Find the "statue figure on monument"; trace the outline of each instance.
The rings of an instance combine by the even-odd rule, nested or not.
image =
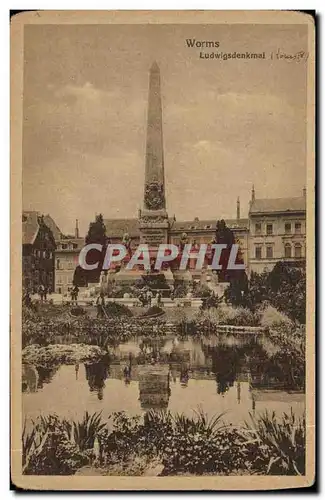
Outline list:
[[[131,240],[128,232],[125,232],[123,235],[122,243],[127,247],[129,247],[131,243]]]
[[[184,248],[185,244],[188,244],[189,240],[186,232],[183,232],[180,241],[180,250],[182,251]]]

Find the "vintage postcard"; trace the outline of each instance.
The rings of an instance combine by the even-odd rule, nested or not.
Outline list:
[[[315,479],[315,258],[314,223],[315,193],[315,30],[313,17],[300,12],[154,11],[133,12],[111,11],[34,11],[11,18],[11,214],[12,239],[11,282],[11,378],[12,425],[11,480],[18,488],[44,490],[261,490],[312,486]]]

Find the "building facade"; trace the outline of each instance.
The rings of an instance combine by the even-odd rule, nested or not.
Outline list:
[[[255,272],[271,271],[278,261],[284,261],[296,266],[304,266],[306,258],[306,201],[305,190],[302,197],[290,198],[266,199],[255,199],[255,191],[253,189],[249,212],[249,270]]]
[[[54,270],[55,250],[56,246],[52,231],[45,223],[44,217],[35,211],[24,211],[22,215],[22,271],[23,287],[31,293],[37,293],[40,285],[45,286],[49,292],[53,292],[55,285]]]
[[[85,244],[85,240],[79,236],[78,220],[76,220],[74,235],[64,235],[60,232],[60,238],[56,241],[55,264],[55,289],[56,293],[64,294],[69,292],[73,286],[73,279],[76,267],[78,266],[79,255],[80,251]]]
[[[233,231],[236,242],[239,246],[248,276],[252,272],[262,273],[264,271],[271,271],[277,262],[284,261],[296,266],[300,267],[305,265],[306,251],[306,198],[304,192],[302,197],[290,198],[264,199],[255,199],[255,191],[253,187],[252,194],[252,199],[249,207],[248,218],[240,218],[239,201],[237,199],[237,218],[225,220],[227,226]],[[169,220],[168,242],[179,246],[182,236],[186,233],[189,243],[196,244],[210,244],[215,237],[217,219],[201,220],[196,217],[191,221],[179,221],[174,218]],[[106,233],[112,243],[121,243],[125,232],[130,236],[132,248],[136,248],[140,242],[140,227],[137,219],[105,219]]]

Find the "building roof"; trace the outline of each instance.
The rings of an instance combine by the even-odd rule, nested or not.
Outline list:
[[[139,237],[140,233],[138,219],[104,219],[104,223],[106,228],[106,233],[107,237],[122,237],[127,231],[130,237]]]
[[[62,232],[53,219],[48,213],[46,216],[45,214],[43,219],[45,224],[52,232],[53,236],[55,240],[59,240],[62,236]]]
[[[172,224],[171,231],[178,231],[185,230],[183,231],[200,230],[204,230],[211,229],[215,230],[217,221],[216,219],[202,220],[197,219],[190,221],[176,221]],[[248,227],[248,219],[225,219],[226,225],[230,228],[243,228],[243,229]]]
[[[23,245],[26,244],[33,244],[37,236],[39,229],[39,224],[38,219],[39,215],[37,211],[23,211],[22,218],[22,241]]]
[[[108,237],[118,237],[122,238],[126,231],[130,237],[140,237],[140,232],[138,219],[104,219],[104,223],[106,228],[106,233]],[[174,221],[173,219],[169,219],[171,231],[184,231],[189,232],[195,230],[215,230],[216,226],[216,219],[183,221]],[[248,227],[248,219],[227,219],[225,222],[229,228],[240,228],[244,229]]]
[[[250,210],[250,214],[271,213],[296,212],[306,212],[306,199],[303,195],[302,197],[288,198],[264,199],[256,199],[251,203]]]
[[[23,211],[22,218],[22,241],[23,245],[28,244],[32,245],[35,241],[40,227],[41,217],[43,217],[43,224],[51,231],[52,235],[55,240],[60,238],[62,234],[60,230],[53,220],[49,214],[42,216],[40,212],[36,211]]]

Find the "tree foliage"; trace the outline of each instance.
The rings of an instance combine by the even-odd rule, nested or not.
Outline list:
[[[95,216],[95,221],[90,223],[88,232],[85,239],[86,245],[95,243],[103,246],[101,254],[96,250],[90,250],[87,255],[87,264],[94,264],[99,261],[98,268],[93,270],[84,270],[81,266],[77,266],[74,274],[73,283],[75,285],[82,286],[86,286],[90,283],[98,283],[106,251],[108,240],[106,233],[106,228],[104,222],[103,215],[101,214]]]
[[[250,279],[247,293],[244,293],[240,303],[237,302],[238,294],[234,293],[234,288],[237,284],[232,282],[226,293],[226,300],[234,305],[248,307],[253,310],[264,302],[268,302],[277,309],[287,315],[293,320],[301,323],[305,323],[306,315],[306,272],[304,268],[299,268],[291,266],[284,262],[278,262],[271,272],[256,273],[252,273]]]

